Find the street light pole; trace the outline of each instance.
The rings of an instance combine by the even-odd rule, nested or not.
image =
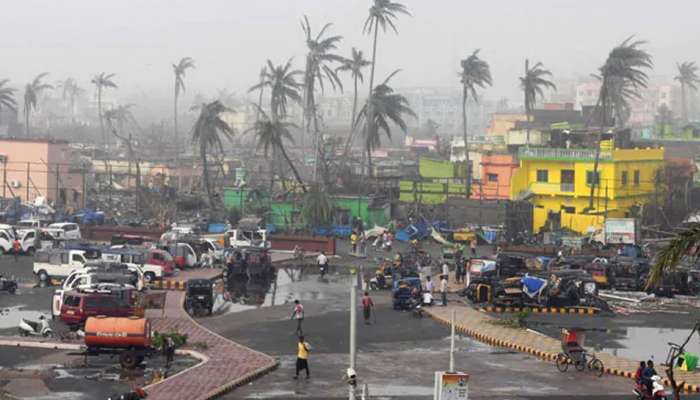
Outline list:
[[[349,369],[354,371],[356,362],[356,315],[357,303],[356,299],[357,293],[356,294],[357,278],[357,271],[354,267],[351,271],[350,298],[350,337],[349,341],[350,345],[349,354],[350,352]],[[353,383],[348,384],[349,394],[349,400],[355,400],[355,388]]]
[[[449,371],[450,372],[454,372],[455,370],[454,362],[455,340],[455,328],[456,310],[452,310],[451,321],[451,331],[450,348]]]

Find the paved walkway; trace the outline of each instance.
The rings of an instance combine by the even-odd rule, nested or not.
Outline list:
[[[451,305],[447,307],[433,307],[424,309],[432,317],[443,324],[450,324],[452,312],[455,311],[456,330],[490,345],[509,348],[534,355],[544,360],[554,362],[561,349],[560,341],[530,330],[512,328],[493,323],[497,318],[463,305]],[[595,354],[603,363],[607,373],[624,377],[632,378],[638,366],[638,361],[617,357],[607,353],[597,353]],[[677,382],[685,381],[685,387],[686,391],[700,392],[700,373],[694,372],[685,372],[676,370],[675,373]],[[666,380],[665,385],[671,385]],[[556,369],[552,370],[559,373]]]
[[[206,343],[206,348],[196,347],[197,351],[209,359],[194,367],[181,372],[146,388],[149,395],[149,400],[201,400],[212,399],[269,371],[277,366],[277,361],[271,357],[238,344],[206,329],[191,318],[183,309],[184,292],[168,291],[164,311],[148,311],[147,316],[152,319],[153,329],[162,332],[176,331],[188,335],[188,342],[190,346],[200,343]],[[202,278],[219,270],[195,270],[181,273],[178,278],[185,280],[196,276]],[[293,255],[272,253],[272,262],[280,262],[290,259]]]

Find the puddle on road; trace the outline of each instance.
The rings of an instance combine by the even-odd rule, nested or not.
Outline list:
[[[656,328],[652,327],[628,327],[620,329],[613,329],[612,332],[616,334],[616,343],[621,347],[603,347],[603,351],[622,357],[634,360],[646,360],[650,359],[654,360],[657,364],[665,361],[669,349],[668,342],[682,344],[690,334],[691,330],[687,329]],[[700,354],[700,341],[697,336],[693,336],[686,346],[686,351],[696,354]],[[586,343],[593,346],[596,343]]]
[[[4,308],[0,310],[0,329],[6,329],[17,328],[21,319],[23,318],[32,321],[38,321],[40,316],[43,316],[50,319],[50,316],[46,312],[26,309],[26,305],[18,305],[16,306]]]
[[[260,308],[291,303],[296,299],[308,301],[328,300],[339,296],[343,298],[342,291],[337,289],[349,285],[350,276],[346,275],[335,274],[331,267],[331,273],[321,280],[316,267],[292,267],[277,269],[274,273],[264,276],[250,279],[246,276],[235,276],[228,280],[226,287],[232,300],[226,301],[224,294],[218,294],[215,299],[214,308],[214,313],[218,315],[241,312]]]

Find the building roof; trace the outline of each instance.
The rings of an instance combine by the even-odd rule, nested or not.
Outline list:
[[[38,143],[61,144],[67,144],[70,143],[66,140],[52,138],[46,137],[43,138],[39,137],[28,138],[24,137],[0,137],[0,141],[5,142],[23,142]]]

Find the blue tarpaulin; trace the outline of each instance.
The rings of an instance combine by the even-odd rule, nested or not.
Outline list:
[[[531,298],[540,295],[543,290],[547,285],[547,281],[543,279],[529,276],[526,276],[521,279],[521,283],[523,284],[523,292]]]

